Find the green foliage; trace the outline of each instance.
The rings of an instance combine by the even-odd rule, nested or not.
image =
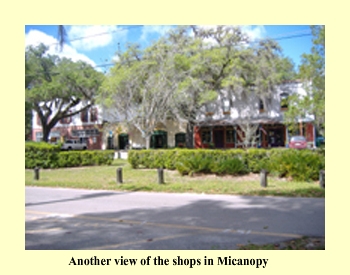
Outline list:
[[[238,26],[217,26],[209,29],[198,26],[181,26],[170,31],[146,48],[141,49],[135,45],[129,46],[124,53],[119,53],[119,60],[110,71],[103,84],[98,99],[99,103],[112,110],[127,114],[136,112],[137,115],[128,116],[128,122],[140,130],[144,137],[149,137],[154,129],[154,121],[163,121],[165,117],[171,117],[188,123],[187,132],[189,137],[193,137],[193,123],[198,114],[202,112],[202,108],[221,97],[240,97],[243,91],[247,94],[254,88],[260,98],[272,98],[274,91],[273,87],[288,79],[292,79],[293,67],[289,59],[284,58],[277,43],[271,40],[266,40],[254,43],[248,48],[244,46],[250,39]],[[192,138],[188,138],[185,143],[189,149],[193,146]],[[214,108],[218,111],[220,104],[215,104]],[[137,105],[139,110],[134,111]]]
[[[57,124],[60,119],[77,114],[93,105],[100,86],[104,78],[103,74],[97,71],[90,65],[82,61],[73,62],[72,60],[54,55],[47,55],[48,47],[42,44],[36,47],[30,46],[25,49],[25,91],[26,109],[29,116],[31,109],[35,110],[39,117],[43,128],[43,140],[47,142],[50,131]],[[89,103],[80,107],[82,101]],[[28,124],[26,119],[26,126]]]
[[[81,163],[82,165],[82,161],[81,157],[80,152],[76,151],[71,151],[69,152],[61,152],[61,154],[59,154],[58,161],[58,162],[59,167],[76,167],[80,166]]]
[[[36,142],[25,142],[25,168],[32,168],[36,167],[47,168],[57,168],[58,153],[60,152],[60,145],[54,145],[43,142],[38,143]]]
[[[294,180],[309,181],[318,179],[319,171],[325,169],[325,159],[324,150],[318,150],[314,151],[306,150],[280,149],[271,149],[269,150],[252,148],[247,150],[237,149],[226,150],[184,149],[160,150],[133,150],[129,151],[128,160],[133,168],[137,168],[141,167],[148,168],[166,168],[172,170],[176,170],[182,175],[191,175],[195,173],[212,173],[220,175],[234,175],[245,174],[250,172],[257,173],[264,169],[275,175],[282,177],[290,177]]]
[[[31,104],[27,102],[25,102],[25,140],[31,139],[30,138],[30,137],[32,129],[32,111]]]
[[[178,156],[177,151],[175,150],[165,150],[164,157],[164,167],[167,169],[171,170],[175,170],[176,168],[176,164]]]
[[[103,165],[109,165],[113,162],[114,156],[114,152],[112,151],[68,151],[63,152],[60,152],[58,156],[58,167],[77,167],[82,166]]]
[[[113,162],[114,156],[114,151],[109,150],[101,151],[70,151],[68,152],[60,150],[61,144],[53,145],[42,142],[41,143],[31,142],[26,142],[25,151],[25,169],[32,169],[36,167],[39,167],[43,169],[48,168],[75,167],[81,166],[100,165],[109,165]]]
[[[187,174],[191,175],[195,173],[210,173],[211,171],[211,166],[213,162],[213,160],[210,155],[206,156],[199,151],[199,153],[195,153],[191,156],[185,157],[181,157],[179,161],[176,164],[176,168],[182,176]]]
[[[211,166],[211,172],[220,175],[226,175],[224,174],[233,175],[238,175],[250,173],[243,161],[238,158],[233,158],[231,159],[227,159],[222,161],[218,161],[214,162]]]
[[[254,148],[250,148],[245,152],[244,157],[246,165],[247,165],[249,170],[254,173],[258,173],[263,169],[267,169],[268,167],[269,155],[271,154],[271,150],[263,150]]]
[[[135,169],[139,168],[140,163],[139,159],[139,155],[136,150],[130,150],[128,153],[128,161],[133,169]]]
[[[321,153],[306,150],[302,150],[288,149],[272,155],[269,164],[270,171],[271,171],[281,177],[289,177],[294,180],[307,181],[317,180],[319,176],[319,171],[325,169],[325,164],[324,157]]]
[[[304,81],[304,87],[307,94],[305,97],[290,97],[288,110],[285,114],[285,118],[287,122],[293,124],[296,118],[303,118],[309,115],[313,115],[315,118],[314,123],[318,130],[323,135],[325,135],[324,128],[325,130],[325,26],[312,26],[311,28],[313,36],[313,45],[311,49],[311,53],[302,55],[301,65],[299,67],[298,78]]]
[[[128,160],[133,168],[137,168],[141,166],[147,168],[166,168],[172,170],[177,170],[181,175],[197,173],[213,173],[217,170],[219,174],[224,174],[222,166],[223,164],[226,168],[229,165],[232,158],[236,159],[240,163],[242,164],[242,171],[247,171],[246,167],[243,161],[243,150],[232,150],[228,151],[214,150],[201,150],[179,149],[175,149],[171,150],[133,150],[129,152]],[[227,173],[236,174],[236,168],[232,168],[232,171],[228,171]]]

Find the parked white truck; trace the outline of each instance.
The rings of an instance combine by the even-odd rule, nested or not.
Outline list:
[[[83,143],[78,140],[66,140],[63,144],[61,148],[63,150],[86,150],[87,148],[87,144],[85,143]]]

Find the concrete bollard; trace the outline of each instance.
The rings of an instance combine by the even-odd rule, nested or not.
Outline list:
[[[158,182],[159,184],[163,184],[164,182],[164,175],[163,168],[158,168]]]
[[[262,169],[260,173],[260,183],[261,187],[267,187],[267,176],[268,172],[266,170]]]
[[[325,188],[325,171],[323,170],[321,170],[319,174],[319,184],[321,188]]]
[[[35,167],[34,170],[34,180],[39,180],[39,167]]]
[[[117,176],[117,183],[123,183],[122,174],[122,168],[117,168],[116,172]]]

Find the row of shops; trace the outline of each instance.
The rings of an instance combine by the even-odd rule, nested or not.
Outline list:
[[[244,141],[244,133],[239,125],[222,125],[198,125],[194,127],[194,147],[198,149],[201,148],[215,148],[220,149],[241,148],[245,146]],[[259,124],[256,128],[254,135],[253,142],[248,146],[251,147],[264,148],[287,147],[291,134],[286,126],[280,123],[273,123],[271,120],[269,123]],[[156,130],[152,135],[150,139],[150,148],[157,149],[172,147],[186,147],[186,133],[182,132],[176,133],[173,139],[173,144],[169,144],[168,137],[168,132],[164,130]],[[315,130],[312,123],[302,123],[295,134],[305,136],[311,148],[315,146]],[[125,133],[119,135],[118,139],[118,146],[113,146],[116,144],[109,143],[108,148],[128,149],[125,146],[129,145],[129,135]]]
[[[251,147],[264,148],[287,147],[291,135],[285,125],[272,123],[260,125],[254,128],[254,133],[252,133],[250,143],[248,144],[244,137],[244,131],[237,125],[233,126],[229,125],[225,126],[206,126],[202,127],[196,126],[194,132],[195,148],[219,148],[223,149],[236,148],[241,148],[246,146]],[[302,130],[298,130],[295,134],[305,136],[308,142],[310,147],[314,147],[315,141],[315,132],[312,123],[304,124],[303,123]]]
[[[126,132],[117,134],[111,133],[107,134],[101,129],[91,127],[87,128],[74,128],[70,129],[62,127],[58,127],[53,129],[50,134],[50,142],[62,142],[67,139],[76,139],[88,144],[88,149],[113,149],[124,150],[134,146],[135,135],[138,135],[137,131],[131,134]],[[244,135],[244,131],[239,124],[234,124],[223,121],[216,121],[211,123],[197,124],[194,128],[194,134],[193,139],[195,148],[216,148],[220,149],[239,148],[246,147]],[[279,122],[269,120],[257,122],[255,125],[252,142],[247,146],[261,148],[287,147],[291,134],[286,126]],[[174,147],[186,147],[186,134],[182,131],[175,132],[173,128],[170,133],[166,128],[154,131],[149,141],[149,147],[155,149]],[[312,123],[301,123],[296,134],[305,136],[308,142],[310,147],[314,147],[316,135],[314,127]],[[40,141],[42,137],[42,132],[37,131],[33,133],[35,140]],[[144,144],[140,148],[148,147]]]

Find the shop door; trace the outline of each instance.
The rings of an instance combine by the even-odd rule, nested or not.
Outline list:
[[[217,130],[215,131],[214,132],[214,140],[215,148],[224,148],[224,131],[222,130]]]
[[[118,138],[119,140],[119,148],[120,150],[124,150],[127,149],[127,148],[129,144],[128,134],[120,134]]]

